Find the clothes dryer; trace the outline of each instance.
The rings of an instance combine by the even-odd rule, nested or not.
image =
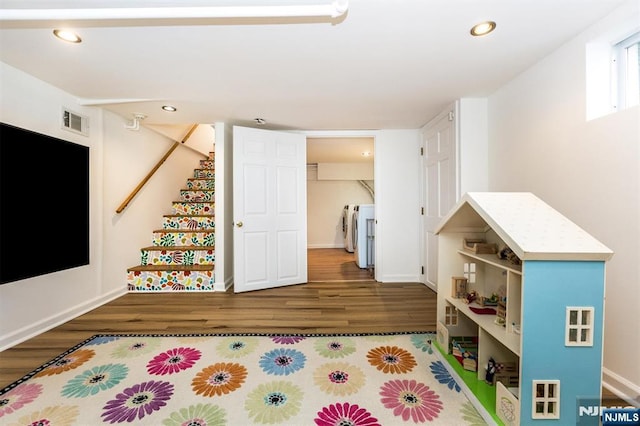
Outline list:
[[[343,209],[342,220],[342,228],[344,243],[344,247],[347,252],[353,253],[354,251],[352,233],[352,228],[353,214],[355,205],[351,204],[349,205],[345,205]]]
[[[375,207],[372,203],[365,205],[356,205],[354,208],[352,228],[352,234],[355,258],[355,260],[359,268],[363,269],[373,265],[373,259],[369,265],[367,251],[367,219],[374,219],[375,215]]]

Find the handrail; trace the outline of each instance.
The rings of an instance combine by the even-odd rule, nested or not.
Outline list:
[[[180,144],[184,144],[191,136],[195,130],[198,126],[198,124],[194,124],[183,138],[181,143],[175,142],[172,146],[159,161],[153,168],[142,180],[117,209],[116,213],[121,213],[127,206],[130,202],[137,194],[153,175],[168,158],[173,152]]]

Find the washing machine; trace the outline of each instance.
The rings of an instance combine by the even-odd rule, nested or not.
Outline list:
[[[352,226],[353,214],[355,205],[351,204],[349,205],[345,205],[343,209],[342,220],[342,228],[344,243],[344,247],[347,252],[353,253],[354,251],[353,241],[352,234]]]
[[[354,208],[352,223],[352,235],[355,258],[355,260],[359,268],[363,269],[373,265],[373,260],[369,259],[371,263],[368,262],[368,250],[372,251],[373,248],[371,244],[368,244],[368,234],[367,219],[374,219],[375,213],[375,206],[372,204],[367,204],[365,205],[356,205]]]

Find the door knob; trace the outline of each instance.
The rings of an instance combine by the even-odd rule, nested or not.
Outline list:
[[[241,221],[240,221],[236,223],[236,226],[240,228],[243,226],[243,222]]]

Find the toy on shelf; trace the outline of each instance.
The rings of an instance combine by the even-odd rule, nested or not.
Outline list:
[[[489,360],[486,369],[485,379],[486,383],[493,385],[494,383],[494,376],[496,372],[496,363],[494,359],[493,358],[489,358]]]
[[[469,239],[465,238],[463,241],[463,248],[472,252],[476,254],[493,254],[497,253],[497,244],[493,243],[488,243],[483,239]]]
[[[496,308],[496,324],[504,326],[506,326],[506,305],[504,301],[499,301]]]
[[[512,264],[515,265],[521,265],[522,263],[520,258],[508,247],[503,247],[497,254],[498,259],[506,260]]]
[[[477,371],[478,338],[475,336],[459,336],[450,338],[450,353],[455,357],[465,370],[472,371]]]
[[[464,303],[469,304],[473,302],[477,299],[477,292],[474,290],[472,290],[464,296],[463,301]]]
[[[468,279],[464,277],[455,276],[451,278],[452,287],[451,292],[451,297],[459,299],[467,297],[467,293]]]
[[[497,306],[499,302],[500,298],[499,298],[498,294],[494,293],[489,297],[481,296],[478,301],[479,306]]]

